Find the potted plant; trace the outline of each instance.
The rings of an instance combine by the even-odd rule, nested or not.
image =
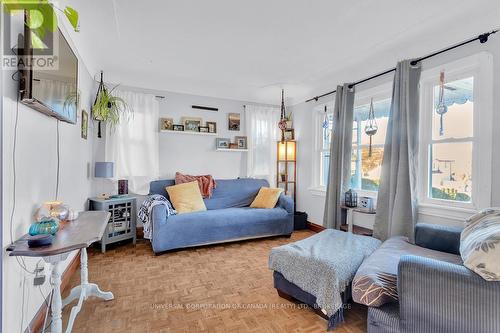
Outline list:
[[[119,123],[123,116],[128,116],[131,110],[126,102],[121,98],[113,95],[113,92],[116,86],[110,90],[106,86],[103,81],[103,73],[101,70],[101,76],[100,81],[92,111],[93,119],[98,121],[98,138],[101,138],[101,123],[104,122],[109,124],[111,129]]]

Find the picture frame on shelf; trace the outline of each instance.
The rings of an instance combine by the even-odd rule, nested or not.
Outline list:
[[[172,128],[173,131],[184,131],[184,125],[174,124]]]
[[[247,149],[247,137],[245,136],[236,136],[235,139],[237,145],[237,149]]]
[[[199,132],[204,133],[209,133],[209,127],[207,126],[200,126],[199,128]]]
[[[293,140],[295,139],[294,130],[295,129],[285,129],[284,134],[284,139],[288,141]]]
[[[174,123],[172,118],[160,118],[160,129],[163,130],[173,130]]]
[[[229,148],[232,149],[238,149],[238,147],[237,143],[230,143],[230,144]]]
[[[231,131],[240,131],[240,113],[229,113],[228,116],[228,129]]]
[[[181,121],[184,126],[184,131],[199,132],[199,128],[202,124],[202,118],[198,117],[183,117],[182,116]]]
[[[206,122],[206,126],[208,127],[208,132],[211,133],[217,133],[217,123],[215,122]]]
[[[81,115],[81,138],[87,140],[88,134],[88,113],[84,110],[82,108]]]
[[[217,138],[216,141],[216,148],[219,149],[229,149],[230,147],[230,139],[228,138]]]

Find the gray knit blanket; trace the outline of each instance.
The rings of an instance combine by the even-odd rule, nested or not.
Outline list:
[[[381,242],[377,239],[336,230],[328,229],[303,240],[277,247],[272,249],[269,258],[269,268],[282,274],[286,279],[305,291],[316,297],[316,303],[329,317],[337,313],[343,306],[341,294],[350,283],[363,260],[380,246]]]

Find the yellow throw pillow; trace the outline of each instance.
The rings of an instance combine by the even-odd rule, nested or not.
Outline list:
[[[256,197],[253,201],[250,206],[252,208],[266,208],[270,209],[275,207],[276,204],[283,189],[279,188],[275,188],[261,187]]]
[[[206,207],[202,198],[198,183],[197,181],[190,182],[166,187],[166,191],[168,192],[171,202],[178,214],[200,211],[206,211]]]

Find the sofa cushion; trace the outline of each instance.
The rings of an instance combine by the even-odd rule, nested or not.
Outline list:
[[[165,223],[156,229],[153,244],[155,252],[163,251],[171,249],[215,243],[225,241],[267,236],[289,234],[293,231],[293,223],[290,223],[288,212],[282,208],[266,209],[255,209],[247,207],[243,208],[231,208],[216,210],[212,210],[169,216]]]
[[[500,209],[488,209],[477,214],[468,220],[468,224],[461,233],[460,253],[466,267],[478,274],[484,279],[488,281],[500,281]]]
[[[267,209],[274,208],[283,189],[277,188],[261,187],[257,195],[250,205],[251,208],[262,208]]]
[[[457,264],[463,264],[460,256],[443,252],[436,251],[414,245],[410,243],[406,237],[393,237],[384,242],[372,255],[365,260],[358,270],[353,281],[352,295],[355,302],[366,305],[377,307],[387,303],[398,301],[397,281],[398,267],[401,255],[413,255],[420,256]]]
[[[199,211],[204,211],[206,210],[197,181],[176,185],[170,186],[166,188],[172,203],[176,211],[180,214]]]

